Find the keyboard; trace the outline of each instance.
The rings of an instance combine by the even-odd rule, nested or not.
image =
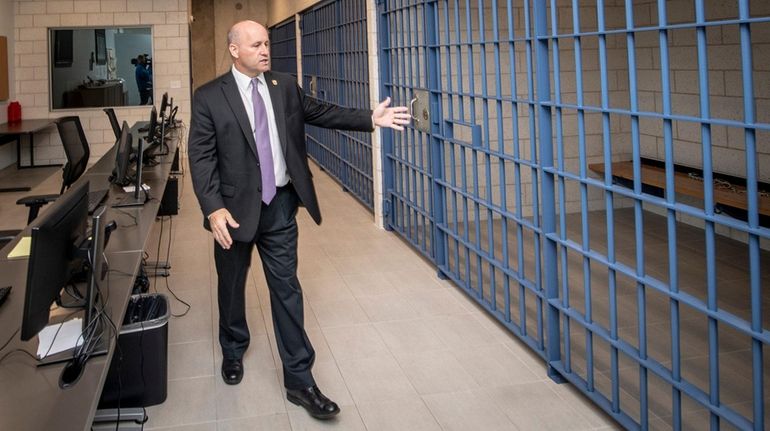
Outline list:
[[[89,192],[88,199],[88,213],[91,214],[96,210],[99,205],[106,197],[110,189],[101,189],[99,190],[94,190]]]
[[[11,286],[7,286],[3,287],[0,287],[0,306],[4,303],[11,289]]]

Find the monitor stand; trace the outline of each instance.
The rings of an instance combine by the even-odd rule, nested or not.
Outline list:
[[[114,208],[132,207],[143,206],[149,199],[149,195],[145,187],[141,187],[141,193],[128,193],[118,196],[112,206]]]

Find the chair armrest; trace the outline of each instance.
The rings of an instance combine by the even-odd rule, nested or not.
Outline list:
[[[51,202],[57,199],[61,195],[55,194],[51,194],[47,195],[40,195],[28,196],[21,198],[15,203],[19,205],[32,206],[36,205],[40,206]]]

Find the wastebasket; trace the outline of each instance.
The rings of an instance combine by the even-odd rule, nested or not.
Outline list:
[[[118,348],[114,351],[98,407],[100,409],[116,408],[145,407],[163,403],[167,395],[168,322],[170,313],[167,297],[162,294],[142,294],[131,296],[117,342]]]

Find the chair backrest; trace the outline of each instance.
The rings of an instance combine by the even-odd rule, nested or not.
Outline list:
[[[61,193],[72,185],[86,170],[90,155],[90,150],[80,120],[78,116],[67,116],[57,120],[56,125],[66,154],[67,162],[64,168]]]
[[[104,108],[103,110],[107,115],[116,138],[116,140],[120,138],[121,132],[121,127],[115,113],[113,108]]]

